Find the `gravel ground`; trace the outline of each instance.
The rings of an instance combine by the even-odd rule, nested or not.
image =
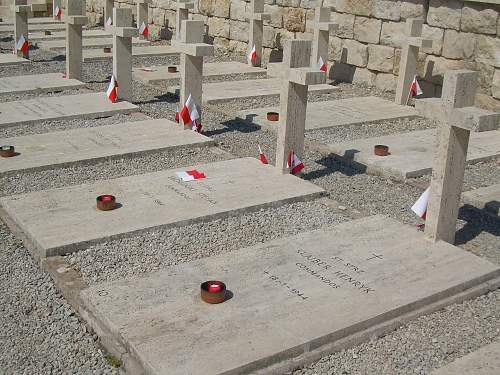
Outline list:
[[[96,341],[57,292],[52,282],[32,261],[27,252],[4,225],[0,225],[0,276],[2,291],[0,341],[0,373],[15,374],[106,374],[116,371],[106,363]],[[325,198],[314,202],[297,203],[199,224],[195,228],[208,242],[201,248],[186,235],[191,227],[157,230],[129,238],[103,243],[66,257],[68,261],[90,284],[160,269],[170,265],[234,250],[246,246],[310,229],[330,226],[349,219],[328,206]],[[500,291],[443,310],[405,325],[387,336],[322,359],[306,369],[298,370],[293,374],[427,374],[433,369],[499,338]],[[304,178],[326,189],[332,198],[347,208],[363,214],[384,214],[413,225],[420,222],[408,209],[428,184],[428,176],[407,182],[394,182],[382,177],[368,176],[355,167],[342,165],[335,157],[321,153],[308,141],[304,158],[307,168]],[[151,171],[231,157],[214,151],[193,149],[173,153],[166,152],[90,165],[23,174],[0,179],[0,195],[26,192]],[[236,113],[243,109],[277,105],[277,98],[260,98],[204,107],[203,123],[206,135],[215,139],[221,149],[235,156],[257,156],[257,143],[261,146],[272,163],[274,159],[276,136],[272,133],[235,120]],[[470,208],[462,208],[460,216],[457,240],[460,247],[500,264],[499,221]],[[435,127],[431,121],[418,120],[388,121],[353,127],[341,127],[307,133],[307,140],[333,142]],[[165,94],[167,84],[151,87],[135,82],[134,87],[135,102],[143,113],[155,118],[165,117],[173,120],[177,98]],[[117,115],[105,119],[89,120],[54,121],[0,130],[0,138],[11,136],[140,120],[141,116]],[[36,50],[32,55],[36,63],[26,66],[0,68],[0,76],[64,71],[64,62],[52,53]],[[500,165],[498,160],[467,166],[464,190],[496,183],[500,180]],[[90,90],[104,91],[111,68],[111,61],[84,64],[84,78]],[[390,98],[390,94],[363,87],[341,84],[335,92],[327,95],[310,95],[310,101],[317,101],[360,96],[375,95]],[[177,58],[134,58],[135,67],[178,63]],[[232,56],[217,50],[217,55],[205,61],[228,61]],[[12,48],[11,43],[0,38],[0,48]],[[53,94],[57,95],[76,94],[72,91]],[[245,56],[237,55],[236,60],[244,62]],[[21,95],[15,98],[25,99],[33,96]]]

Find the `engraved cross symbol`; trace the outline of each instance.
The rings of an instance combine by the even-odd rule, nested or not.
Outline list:
[[[383,256],[382,255],[378,255],[374,253],[372,253],[373,256],[367,259],[366,260],[368,261],[374,259],[383,259]]]

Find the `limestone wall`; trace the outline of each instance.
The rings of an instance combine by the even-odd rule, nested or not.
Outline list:
[[[336,78],[375,85],[382,89],[393,90],[395,86],[395,77],[398,73],[400,50],[405,18],[420,17],[426,20],[422,36],[434,39],[434,46],[421,52],[418,73],[426,81],[423,85],[427,95],[439,95],[443,72],[448,69],[467,68],[480,71],[480,93],[500,99],[500,5],[475,1],[441,0],[324,0],[324,6],[332,6],[332,19],[340,24],[340,30],[330,38],[330,61],[335,61],[334,74]],[[274,60],[277,56],[283,40],[290,38],[312,38],[312,31],[310,27],[317,1],[305,0],[266,0],[265,11],[271,14],[271,21],[265,22],[264,31],[265,61]],[[248,23],[244,21],[247,4],[244,0],[197,0],[194,17],[205,21],[208,33],[215,43],[231,49],[245,51],[248,34]],[[162,28],[164,34],[175,25],[175,2],[170,0],[153,0],[150,10],[150,22],[155,24],[152,31],[158,33]],[[96,22],[100,21],[103,0],[87,0],[87,7],[91,17]]]

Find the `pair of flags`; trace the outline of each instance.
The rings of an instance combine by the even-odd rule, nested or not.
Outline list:
[[[192,130],[201,133],[202,129],[202,125],[200,121],[200,116],[195,103],[193,99],[191,93],[183,106],[181,111],[179,113],[179,108],[176,109],[175,118],[176,122],[179,122],[181,118],[186,126],[187,125],[192,124]]]
[[[417,77],[415,76],[413,81],[410,87],[410,95],[413,97],[424,94],[417,80]]]
[[[54,13],[55,16],[60,18],[62,16],[62,12],[60,8],[58,7],[60,6],[56,6]]]
[[[143,36],[145,38],[147,38],[149,34],[149,30],[147,24],[143,21],[142,25],[140,25],[139,30],[139,34]]]
[[[204,179],[206,178],[205,174],[194,169],[195,170],[190,170],[186,171],[176,172],[176,174],[181,180],[185,182],[199,180]]]
[[[27,40],[25,39],[24,34],[22,34],[16,44],[16,49],[17,51],[21,51],[24,55],[25,54],[28,52],[29,48],[29,44]]]
[[[291,174],[295,175],[299,173],[305,167],[303,163],[297,155],[292,151],[290,151],[288,156],[287,159],[287,168],[289,168]],[[261,145],[258,145],[259,153],[259,160],[260,160],[262,164],[268,164],[268,161],[260,146]]]

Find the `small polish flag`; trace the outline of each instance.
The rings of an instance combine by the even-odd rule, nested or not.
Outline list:
[[[186,171],[176,172],[176,174],[181,180],[185,182],[197,180],[204,179],[206,178],[205,174],[196,170],[190,170]]]
[[[256,46],[254,45],[248,57],[249,57],[250,61],[254,63],[257,61],[257,57]]]
[[[139,29],[139,34],[145,37],[146,38],[148,37],[149,29],[148,31],[148,26],[143,22]]]
[[[19,39],[16,45],[16,49],[20,51],[24,54],[26,54],[27,53],[29,49],[29,45],[25,38],[23,34],[22,34]]]
[[[201,133],[202,131],[202,127],[203,127],[201,123],[196,120],[193,121],[192,130],[198,133]]]
[[[268,164],[268,161],[265,155],[262,151],[260,145],[258,145],[259,153],[259,160],[260,160],[262,164]]]
[[[290,151],[288,156],[287,163],[287,168],[291,169],[290,170],[290,173],[294,175],[298,173],[303,169],[304,169],[304,165],[297,155],[292,151]]]
[[[113,103],[115,103],[117,100],[117,91],[118,83],[115,79],[114,75],[112,75],[111,78],[111,80],[106,93],[109,100]]]
[[[55,16],[57,17],[61,17],[62,13],[61,8],[60,10],[59,6],[56,6],[55,12]]]
[[[182,119],[184,124],[188,124],[192,123],[200,117],[196,107],[196,105],[193,100],[191,94],[190,94],[180,113],[180,118]]]
[[[180,119],[179,114],[179,109],[177,105],[175,115],[175,120],[178,124]]]
[[[108,17],[106,24],[109,26],[111,26],[113,22],[111,17]]]
[[[321,56],[320,55],[318,62],[318,66],[317,66],[319,70],[324,72],[326,73],[328,69],[327,66],[327,65],[323,60]]]
[[[424,94],[417,80],[416,76],[415,76],[410,88],[411,96],[414,97]]]
[[[424,220],[426,219],[427,208],[430,194],[430,187],[425,190],[425,191],[419,198],[411,208],[411,210]]]

